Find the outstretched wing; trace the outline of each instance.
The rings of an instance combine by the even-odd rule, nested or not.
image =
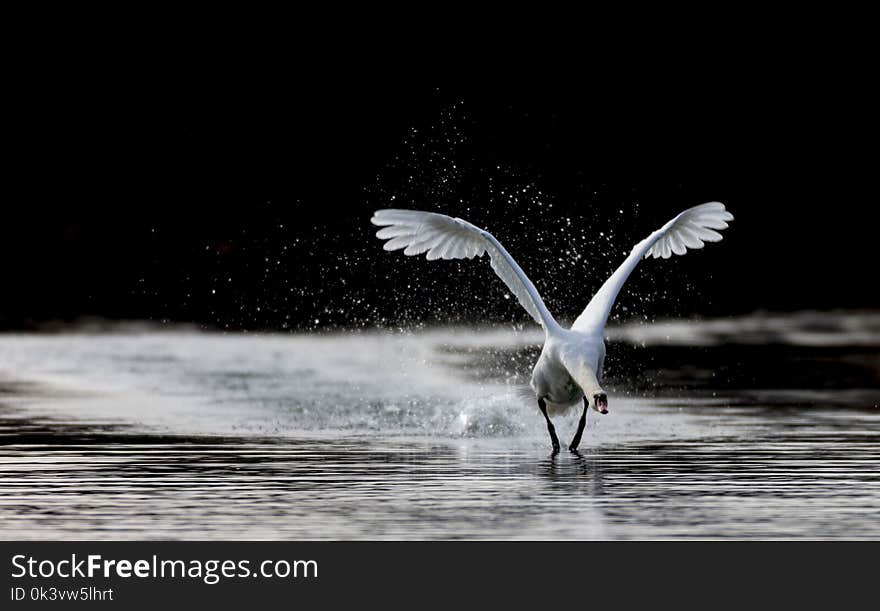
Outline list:
[[[600,288],[581,315],[575,321],[571,329],[586,332],[601,332],[605,325],[612,306],[625,281],[641,259],[651,256],[655,258],[669,258],[673,254],[682,255],[689,249],[698,249],[703,247],[705,242],[717,242],[723,238],[716,230],[726,229],[733,216],[721,202],[710,202],[693,207],[684,211],[635,246],[625,261]]]
[[[503,246],[489,233],[463,220],[436,213],[397,209],[375,211],[371,221],[374,225],[383,226],[376,234],[378,238],[388,240],[382,248],[389,251],[404,249],[404,255],[415,255],[427,253],[427,260],[472,258],[488,252],[492,268],[535,321],[547,329],[558,325],[550,314],[533,284]]]

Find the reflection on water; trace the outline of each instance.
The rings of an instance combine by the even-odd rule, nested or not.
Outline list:
[[[707,381],[697,372],[684,387],[635,398],[617,392],[608,417],[591,414],[581,454],[550,454],[541,417],[505,385],[519,377],[533,350],[488,332],[397,337],[297,338],[181,335],[0,337],[0,535],[1,539],[306,539],[525,538],[529,539],[750,538],[880,538],[880,413],[877,409],[876,351],[835,345],[824,354],[816,346],[767,350],[781,371],[790,371],[800,361],[818,381],[773,387],[740,372],[740,384]],[[760,349],[726,345],[690,352],[694,372],[727,362],[720,355],[748,354],[751,371],[762,369]],[[656,371],[687,372],[687,349],[666,346],[652,355]],[[621,358],[614,384],[640,389],[637,356]],[[561,436],[571,436],[573,419],[558,421]],[[484,368],[478,377],[467,363]]]
[[[45,433],[31,441],[21,435],[6,436],[0,459],[0,537],[5,538],[216,538],[367,539],[390,538],[712,538],[743,537],[878,538],[880,532],[880,436],[843,431],[812,436],[782,434],[744,440],[725,439],[587,449],[579,455],[456,443],[335,441],[246,440],[131,437],[107,432],[91,436],[74,431],[51,440]]]

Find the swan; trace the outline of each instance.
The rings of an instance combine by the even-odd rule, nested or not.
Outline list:
[[[604,329],[611,309],[620,290],[641,259],[650,257],[669,259],[673,254],[682,255],[689,249],[701,249],[705,242],[717,242],[723,238],[717,230],[726,229],[733,216],[721,202],[709,202],[685,210],[635,245],[624,261],[605,282],[569,329],[563,328],[549,312],[536,288],[513,258],[491,233],[464,220],[437,213],[402,209],[377,210],[370,221],[381,228],[375,236],[386,241],[382,247],[387,251],[403,250],[409,256],[427,253],[427,260],[473,258],[488,253],[491,267],[534,320],[544,328],[545,338],[541,353],[533,369],[530,384],[548,429],[554,453],[559,452],[559,442],[550,416],[565,413],[583,400],[583,411],[569,449],[575,453],[581,441],[590,399],[595,410],[602,414],[608,413],[608,398],[601,385],[605,355]]]

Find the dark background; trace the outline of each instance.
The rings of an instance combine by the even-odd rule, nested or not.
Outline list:
[[[426,262],[383,251],[368,220],[377,207],[411,207],[459,215],[492,231],[528,272],[558,318],[573,319],[634,243],[687,206],[720,200],[737,216],[721,243],[670,261],[644,261],[622,295],[614,316],[724,315],[757,311],[880,307],[875,276],[876,128],[869,72],[838,57],[806,52],[757,58],[646,59],[626,66],[593,64],[570,68],[507,64],[503,74],[480,63],[452,78],[428,68],[392,70],[382,64],[318,63],[293,55],[284,68],[207,54],[158,62],[148,54],[132,59],[103,50],[96,61],[53,55],[39,71],[25,70],[8,123],[13,157],[0,237],[5,280],[0,308],[0,329],[43,328],[52,321],[72,322],[87,317],[192,322],[219,329],[283,329],[453,321],[527,321],[485,262]]]

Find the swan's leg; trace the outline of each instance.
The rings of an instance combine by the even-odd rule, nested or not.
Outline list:
[[[582,435],[585,427],[587,411],[589,403],[585,395],[584,400],[584,405],[583,412],[579,421],[578,428],[576,433],[569,447],[570,451],[576,452],[581,441]]]
[[[558,452],[560,447],[554,426],[551,421],[547,413],[546,403],[543,398],[539,398],[538,403],[540,409],[546,420],[548,431],[550,435],[554,453]]]

